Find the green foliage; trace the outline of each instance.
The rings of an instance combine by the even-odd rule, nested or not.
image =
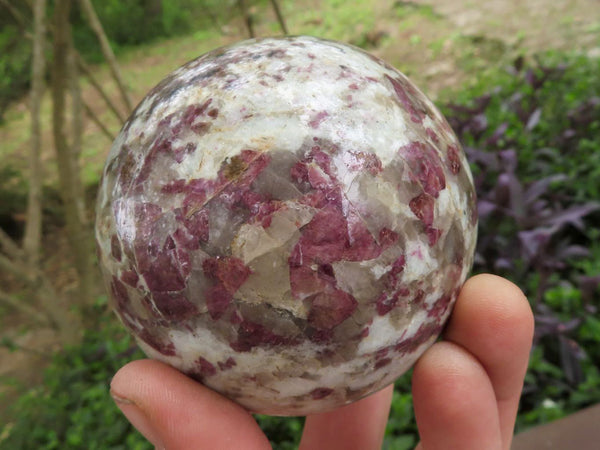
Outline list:
[[[597,138],[600,128],[600,116],[597,103],[600,99],[600,80],[597,75],[600,68],[600,59],[592,59],[583,55],[569,56],[559,53],[548,53],[538,58],[540,63],[532,65],[531,72],[522,77],[514,76],[513,69],[498,73],[472,87],[457,94],[453,101],[462,104],[469,104],[475,99],[486,93],[492,94],[490,103],[485,112],[488,123],[487,132],[481,136],[467,136],[463,143],[467,146],[477,145],[489,138],[500,125],[505,123],[509,126],[503,139],[507,144],[518,150],[520,179],[524,182],[539,179],[552,174],[562,173],[568,176],[570,183],[563,187],[575,196],[574,201],[600,199],[600,142]],[[519,114],[519,110],[527,111],[530,106],[540,107],[539,121],[531,127]],[[507,100],[522,103],[518,109],[506,108]],[[552,72],[543,71],[554,68]]]
[[[515,281],[530,298],[536,317],[536,335],[517,422],[518,431],[558,418],[600,401],[600,379],[598,365],[600,358],[600,324],[596,317],[600,307],[600,243],[600,213],[594,208],[600,196],[600,142],[597,138],[600,128],[600,59],[554,53],[541,55],[534,64],[518,59],[508,71],[496,74],[457,94],[453,102],[460,106],[447,110],[447,115],[466,112],[467,121],[460,120],[461,138],[468,153],[483,156],[516,154],[515,174],[518,179],[511,187],[528,187],[541,180],[561,176],[546,186],[536,199],[543,208],[529,207],[536,220],[529,216],[520,222],[510,218],[519,215],[512,201],[507,202],[504,211],[480,222],[480,241],[513,243],[529,219],[529,237],[520,236],[522,242],[533,239],[543,235],[533,222],[547,220],[558,211],[570,209],[572,215],[559,234],[548,227],[550,239],[542,258],[527,254],[520,248],[510,246],[501,255],[505,264],[499,273]],[[490,177],[491,170],[480,162],[473,167],[476,179],[486,178],[478,195],[487,201],[496,201],[489,193],[501,193],[499,177]],[[487,260],[488,267],[493,267],[495,260]]]
[[[312,9],[300,10],[296,13],[299,21],[303,23],[302,34],[312,35],[351,43],[355,45],[365,47],[367,43],[367,34],[375,29],[375,15],[372,10],[372,3],[367,0],[360,0],[353,2],[347,2],[340,0],[331,0],[324,3],[320,9]]]
[[[31,76],[30,71],[31,49],[27,42],[21,35],[20,30],[15,26],[7,25],[0,28],[0,124],[3,120],[3,114],[9,102],[15,100],[24,94],[28,88]]]
[[[0,186],[0,217],[4,217],[10,215],[11,212],[21,210],[23,205],[26,204],[26,189],[25,182],[22,177],[22,172],[9,165],[0,167],[0,178],[3,182]]]
[[[412,403],[412,397],[410,380],[412,376],[412,369],[396,381],[392,401],[391,408],[384,439],[383,450],[406,450],[414,448],[418,441],[418,435]]]
[[[562,282],[547,291],[544,298],[544,305],[552,311],[553,316],[557,318],[556,333],[544,335],[539,340],[531,355],[517,428],[522,429],[552,420],[574,412],[587,406],[600,402],[600,371],[597,364],[600,359],[600,319],[593,313],[599,304],[597,295],[591,304],[587,304],[582,297],[582,291],[566,281]],[[600,259],[596,259],[595,262],[599,268]],[[576,361],[569,361],[570,357]]]
[[[203,2],[198,0],[179,0],[175,1],[157,0],[135,0],[124,2],[117,0],[93,1],[97,14],[99,18],[115,52],[119,53],[121,49],[149,42],[156,39],[178,35],[190,31],[193,25],[190,9],[197,10]],[[77,47],[87,58],[96,62],[102,60],[99,44],[94,34],[87,24],[82,12],[76,7],[73,16],[73,28],[74,40]]]
[[[293,450],[298,448],[304,422],[304,418],[298,417],[277,417],[262,415],[255,415],[257,422],[269,439],[274,450]]]
[[[23,394],[8,410],[12,419],[0,429],[0,449],[97,449],[151,449],[150,444],[130,426],[109,395],[109,383],[115,372],[128,361],[143,356],[135,348],[132,340],[115,319],[98,310],[102,326],[97,330],[86,331],[82,344],[65,350],[55,355],[45,373],[44,384]]]
[[[416,14],[424,17],[429,19],[433,21],[440,20],[442,16],[436,12],[433,6],[425,4],[419,4],[415,2],[409,1],[404,1],[398,0],[394,2],[394,9],[396,14],[399,19],[404,20],[408,20],[412,18]]]

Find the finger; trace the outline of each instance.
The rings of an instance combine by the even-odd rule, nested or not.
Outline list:
[[[414,368],[412,383],[413,403],[421,440],[420,448],[427,450],[447,449],[474,450],[500,450],[501,434],[494,390],[485,370],[476,358],[460,346],[450,342],[440,342],[433,345],[418,361]]]
[[[480,275],[472,278],[463,286],[444,336],[448,340],[460,345],[477,358],[485,369],[492,383],[498,407],[504,449],[510,447],[519,400],[527,367],[532,342],[534,325],[532,312],[528,302],[520,289],[512,283],[502,278],[491,275]]]
[[[228,400],[170,367],[157,361],[149,360],[141,360],[130,363],[118,371],[111,383],[111,393],[119,407],[137,429],[157,447],[171,450],[186,449],[230,449],[234,448],[255,449],[271,449],[270,444],[250,414],[240,406]]]
[[[301,450],[325,449],[334,450],[340,449],[349,450],[355,449],[360,450],[380,449],[382,443],[390,408],[393,389],[393,384],[370,396],[349,405],[340,408],[334,411],[307,416],[300,446]]]

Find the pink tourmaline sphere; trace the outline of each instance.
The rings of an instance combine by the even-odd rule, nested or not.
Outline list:
[[[96,231],[101,265],[114,309],[148,356],[164,361],[255,412],[279,415],[303,415],[328,410],[355,401],[389,384],[410,367],[438,336],[472,264],[476,237],[476,206],[471,173],[460,144],[439,111],[406,77],[382,61],[352,46],[308,37],[250,40],[208,53],[173,72],[146,96],[124,126],[110,151],[99,193]]]

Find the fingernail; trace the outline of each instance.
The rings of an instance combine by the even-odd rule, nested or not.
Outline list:
[[[161,439],[153,428],[149,419],[145,413],[131,400],[111,390],[110,394],[113,399],[119,408],[135,428],[148,440],[157,448],[164,449],[165,447],[162,443]]]

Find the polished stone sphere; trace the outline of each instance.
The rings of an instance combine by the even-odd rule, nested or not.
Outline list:
[[[333,409],[361,398],[388,385],[409,368],[439,335],[472,264],[476,237],[476,203],[471,173],[460,144],[440,112],[405,76],[386,63],[352,46],[308,37],[249,40],[208,53],[171,73],[144,98],[123,127],[108,156],[99,192],[96,229],[99,258],[114,310],[148,356],[168,363],[254,412],[278,415],[303,415]]]

